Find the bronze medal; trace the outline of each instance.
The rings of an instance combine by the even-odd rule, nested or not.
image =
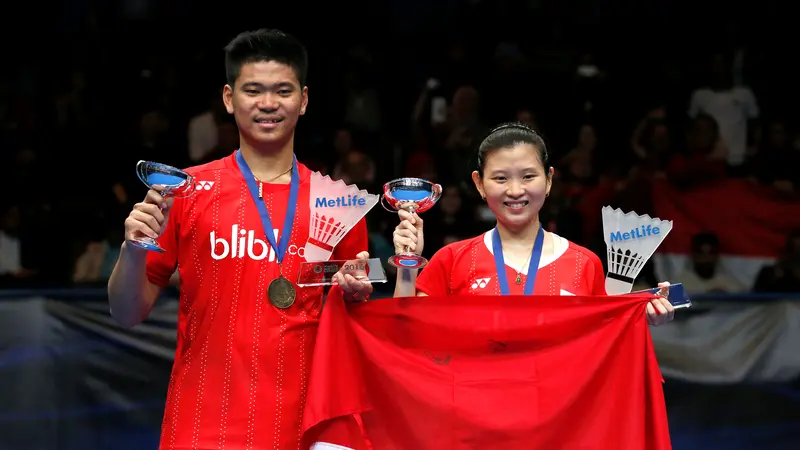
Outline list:
[[[280,309],[286,309],[290,307],[294,304],[296,297],[296,291],[291,282],[281,275],[269,283],[268,292],[268,297],[271,303],[276,307]]]

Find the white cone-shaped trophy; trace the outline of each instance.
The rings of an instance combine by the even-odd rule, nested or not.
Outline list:
[[[317,172],[311,174],[311,184],[309,200],[310,212],[309,237],[306,243],[304,256],[306,261],[311,262],[329,260],[335,247],[344,237],[379,201],[379,196],[360,189],[354,185],[347,185],[342,180],[334,181],[328,175],[324,176]]]
[[[602,208],[602,217],[604,237],[607,249],[608,270],[605,287],[608,295],[616,295],[630,293],[636,278],[645,264],[672,229],[673,222],[651,217],[647,215],[639,215],[634,212],[625,213],[620,210],[607,206]]]

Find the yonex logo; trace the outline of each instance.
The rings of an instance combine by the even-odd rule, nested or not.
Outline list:
[[[215,182],[211,181],[198,181],[196,186],[198,190],[207,190],[205,191],[211,190]]]
[[[471,286],[472,289],[478,289],[486,287],[486,286],[491,279],[492,278],[480,278],[475,280]]]

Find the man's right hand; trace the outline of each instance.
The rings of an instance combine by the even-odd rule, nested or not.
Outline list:
[[[170,209],[174,201],[173,198],[166,199],[156,190],[150,189],[143,201],[134,205],[133,209],[125,221],[125,240],[138,239],[146,236],[151,238],[156,239],[161,235],[166,227]]]

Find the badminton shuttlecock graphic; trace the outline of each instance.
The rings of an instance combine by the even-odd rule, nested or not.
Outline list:
[[[335,247],[357,222],[363,218],[379,201],[379,196],[360,189],[354,185],[348,185],[341,181],[333,181],[328,175],[324,176],[317,172],[311,174],[311,184],[309,201],[310,205],[310,218],[309,237],[305,245],[304,256],[307,262],[326,261],[330,258]]]
[[[634,282],[640,271],[667,235],[672,230],[673,222],[651,217],[647,215],[639,215],[634,212],[623,213],[620,209],[615,209],[608,206],[602,208],[602,216],[604,237],[607,249],[608,272],[606,278],[605,286],[608,295],[614,295],[630,293]]]

